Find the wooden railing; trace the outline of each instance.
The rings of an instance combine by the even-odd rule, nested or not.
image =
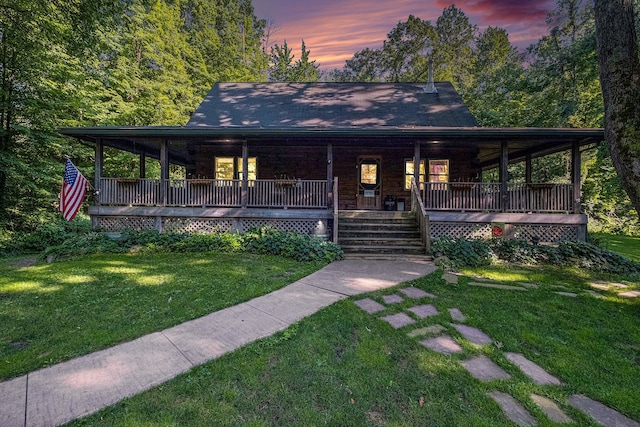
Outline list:
[[[210,180],[204,179],[182,180],[169,180],[101,178],[98,200],[100,205],[162,206],[241,207],[243,203],[242,192],[242,180]],[[246,207],[279,208],[320,208],[324,209],[328,208],[327,181],[323,180],[253,180],[248,182],[246,201]]]
[[[453,182],[451,183],[421,183],[421,189],[422,199],[427,210],[460,211],[511,212],[555,213],[567,213],[572,212],[573,206],[572,198],[573,190],[573,184],[508,183],[506,196],[503,200],[501,192],[501,183],[495,183]]]
[[[431,246],[431,236],[429,218],[419,191],[414,178],[412,179],[411,186],[411,210],[415,217],[420,229],[421,237],[426,253],[429,253]]]
[[[327,208],[327,180],[297,180],[260,180],[250,181],[248,196],[248,207],[272,207],[295,208]]]
[[[160,184],[160,180],[146,179],[101,178],[100,182],[100,186],[98,190],[98,200],[101,205],[123,205],[146,206],[154,206],[159,204],[161,199]]]

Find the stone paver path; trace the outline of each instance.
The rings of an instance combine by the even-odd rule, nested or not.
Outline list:
[[[423,305],[415,306],[408,309],[410,311],[420,318],[422,319],[427,317],[434,316],[438,315],[439,313],[435,306],[431,304],[425,304]]]
[[[414,299],[419,299],[427,297],[432,298],[436,298],[436,296],[432,294],[426,292],[419,288],[412,287],[408,287],[406,288],[400,289],[400,292],[404,294],[408,297]]]
[[[404,313],[398,313],[382,317],[381,316],[381,320],[383,320],[390,324],[393,328],[398,329],[416,322],[411,317]]]
[[[618,296],[626,298],[633,298],[640,297],[640,291],[636,290],[632,290],[634,291],[630,291],[619,293]]]
[[[505,353],[505,357],[511,362],[520,368],[521,371],[530,378],[535,383],[541,385],[560,385],[561,383],[559,379],[551,375],[538,365],[525,358],[522,354],[512,353]]]
[[[486,356],[481,355],[462,361],[461,363],[466,370],[475,378],[484,382],[496,380],[505,380],[511,378],[511,376]]]
[[[492,283],[480,282],[469,282],[468,285],[473,286],[491,288],[507,290],[527,291],[527,288],[515,286],[508,285],[504,285]]]
[[[365,298],[354,302],[357,306],[366,312],[370,314],[376,313],[385,309],[385,306],[369,298]]]
[[[419,342],[424,346],[432,350],[442,354],[446,354],[459,353],[463,351],[462,347],[453,340],[450,336],[446,335],[443,335]]]
[[[578,409],[592,418],[597,422],[606,427],[640,427],[640,423],[637,422],[625,416],[601,403],[591,399],[583,395],[573,395],[568,400],[569,404]]]
[[[431,336],[418,342],[425,348],[451,358],[466,350],[446,332],[452,328],[462,335],[466,341],[476,346],[493,344],[492,338],[481,330],[475,327],[463,324],[467,319],[460,310],[455,308],[446,308],[453,323],[447,323],[446,319],[441,320],[446,326],[438,323],[417,328],[406,333],[408,337],[414,339]],[[640,427],[639,423],[600,403],[582,395],[575,395],[568,398],[568,403],[605,427]],[[484,382],[509,380],[512,376],[485,355],[475,355],[459,362],[475,379]],[[518,353],[504,352],[503,357],[524,373],[533,383],[542,386],[555,387],[562,386],[561,380],[547,372],[540,366]],[[494,391],[488,394],[501,408],[506,417],[518,426],[536,426],[539,422],[512,396],[504,392]],[[532,393],[529,398],[551,422],[562,424],[574,423],[552,399]],[[396,300],[396,293],[380,297],[386,306],[368,298],[354,302],[362,309],[371,314],[396,307],[396,311],[402,310]],[[500,285],[481,278],[482,282],[470,282],[471,286],[494,288],[510,291],[535,291],[540,285],[522,282],[516,286]],[[440,313],[434,304],[422,304],[404,309],[423,322],[432,317],[438,319]],[[397,329],[416,323],[415,319],[403,312],[397,312],[378,318]],[[425,298],[432,299],[438,297],[413,286],[397,290],[406,297],[418,300]],[[556,294],[572,297],[579,295],[562,286],[555,286]],[[444,273],[442,278],[449,283],[457,283],[459,276],[451,273]],[[594,288],[610,290],[624,285],[617,284],[598,285],[591,284]],[[640,296],[640,291],[626,291],[626,297],[631,298]],[[606,296],[587,290],[585,292],[597,297],[603,298]]]
[[[556,403],[549,399],[545,397],[533,394],[531,394],[530,397],[533,402],[540,408],[551,421],[562,424],[567,423],[571,423],[573,420],[564,413]]]
[[[452,274],[454,273],[445,272],[442,276],[443,279],[448,283],[453,284],[457,284],[458,282],[458,275]]]
[[[470,342],[475,345],[479,345],[480,346],[490,344],[494,341],[486,334],[477,328],[465,325],[457,324],[451,324],[451,326],[457,330],[461,334]]]
[[[537,426],[537,421],[531,415],[518,401],[508,394],[496,391],[494,391],[488,394],[493,399],[499,404],[506,416],[518,426]]]
[[[574,298],[577,297],[577,294],[572,292],[565,292],[559,291],[561,292],[553,292],[558,295],[570,297]]]
[[[394,294],[392,295],[386,295],[382,297],[383,300],[385,304],[400,303],[404,301],[404,299],[398,295]]]
[[[457,308],[450,308],[448,310],[452,319],[453,320],[459,322],[465,322],[466,318],[462,312]]]
[[[407,334],[411,338],[415,338],[427,335],[435,335],[440,333],[446,330],[446,328],[439,324],[435,324],[430,326],[413,330]]]

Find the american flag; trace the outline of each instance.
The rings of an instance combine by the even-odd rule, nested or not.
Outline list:
[[[83,201],[86,191],[88,182],[71,161],[68,158],[65,165],[64,176],[60,201],[60,206],[59,210],[63,213],[63,217],[68,221],[71,221],[76,215]]]

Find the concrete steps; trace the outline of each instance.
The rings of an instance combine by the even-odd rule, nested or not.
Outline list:
[[[425,251],[417,224],[412,214],[408,212],[366,211],[341,211],[338,215],[338,241],[347,257],[360,256],[366,256],[368,260],[378,256],[387,259],[396,256],[400,257],[415,256],[425,256]]]

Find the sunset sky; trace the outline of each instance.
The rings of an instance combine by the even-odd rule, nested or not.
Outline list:
[[[253,0],[256,15],[275,24],[278,30],[270,37],[270,42],[281,44],[285,40],[295,56],[299,58],[302,38],[310,52],[311,59],[315,59],[322,69],[342,68],[344,61],[351,58],[355,52],[367,47],[375,49],[380,47],[388,32],[400,21],[406,21],[410,14],[434,23],[444,10],[454,2],[447,0],[395,0],[391,1],[371,0]],[[484,30],[489,26],[503,28],[508,32],[511,43],[523,49],[549,32],[545,15],[555,7],[556,0],[458,0],[454,4],[464,12],[473,24]]]

